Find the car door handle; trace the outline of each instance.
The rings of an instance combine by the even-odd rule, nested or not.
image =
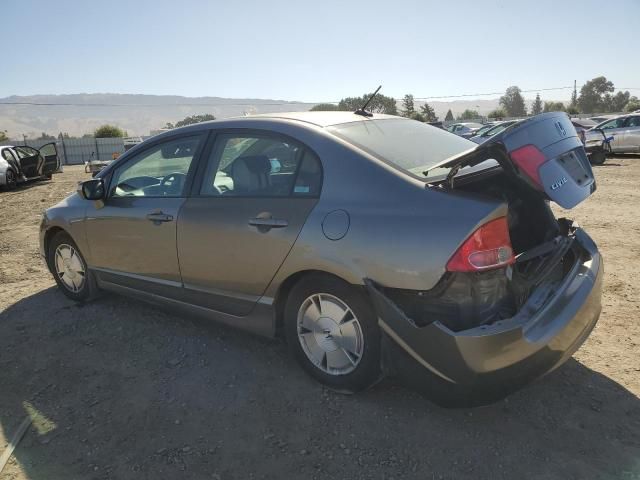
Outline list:
[[[162,222],[168,222],[173,221],[173,216],[168,214],[165,214],[161,212],[155,212],[147,214],[146,218],[151,221],[157,224],[158,224]]]
[[[267,228],[283,228],[288,226],[288,221],[283,219],[263,218],[258,217],[248,220],[249,225],[258,227]]]

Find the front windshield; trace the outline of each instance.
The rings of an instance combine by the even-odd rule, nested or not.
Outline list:
[[[391,119],[375,120],[369,120],[335,125],[328,128],[331,133],[374,156],[402,170],[423,177],[426,170],[448,158],[476,147],[475,143],[461,137],[421,122],[407,119]],[[444,173],[449,169],[443,169],[443,172],[432,172],[437,175]]]

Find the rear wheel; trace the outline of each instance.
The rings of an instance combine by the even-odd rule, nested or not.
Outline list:
[[[285,308],[284,317],[284,328],[290,351],[305,371],[324,384],[336,390],[349,393],[364,389],[376,382],[380,377],[380,335],[375,315],[363,292],[343,281],[328,275],[314,274],[303,278],[290,292]]]
[[[97,291],[97,287],[92,273],[88,270],[86,262],[79,249],[69,235],[64,232],[59,232],[54,236],[49,245],[48,262],[56,282],[59,287],[66,296],[73,300],[81,302],[90,300],[95,297]]]
[[[594,165],[603,165],[606,159],[606,153],[602,151],[599,152],[596,152],[592,153],[589,157],[590,163]]]
[[[17,177],[15,173],[12,169],[8,169],[5,174],[5,179],[6,187],[8,190],[12,190],[16,188],[17,186]]]

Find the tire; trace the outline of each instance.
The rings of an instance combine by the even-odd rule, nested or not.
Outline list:
[[[589,160],[592,165],[601,165],[605,163],[606,159],[606,153],[603,151],[593,152],[589,157]]]
[[[13,169],[10,168],[6,170],[5,177],[5,185],[7,190],[14,190],[17,186],[17,178],[16,174],[13,170]]]
[[[343,393],[351,393],[365,389],[381,378],[380,355],[380,332],[374,312],[365,293],[352,285],[326,274],[311,274],[302,278],[292,289],[287,299],[284,311],[284,331],[290,352],[305,371],[319,381],[330,388]]]
[[[94,276],[90,270],[88,270],[86,261],[72,238],[66,232],[59,232],[54,236],[49,245],[47,259],[49,267],[59,288],[69,298],[77,302],[85,302],[91,300],[97,296],[98,290]]]

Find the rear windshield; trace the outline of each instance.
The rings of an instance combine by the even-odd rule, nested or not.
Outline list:
[[[383,119],[348,123],[335,125],[328,128],[331,133],[376,157],[404,171],[424,177],[424,171],[438,163],[448,158],[476,147],[475,143],[436,127],[418,121],[406,119]],[[430,176],[443,173],[444,172],[430,172]]]

